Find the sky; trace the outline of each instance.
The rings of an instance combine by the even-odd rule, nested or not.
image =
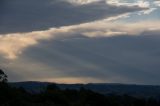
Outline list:
[[[8,76],[10,82],[21,81],[36,81],[64,83],[118,83],[139,84],[160,85],[160,13],[160,0],[0,0],[0,68],[2,68]]]

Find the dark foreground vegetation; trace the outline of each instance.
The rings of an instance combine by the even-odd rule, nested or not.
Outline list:
[[[22,88],[16,88],[10,87],[7,83],[7,77],[3,71],[1,69],[0,72],[0,106],[160,106],[160,100],[152,98],[145,99],[141,98],[137,98],[126,95],[121,96],[111,95],[107,95],[107,96],[93,92],[93,91],[82,88],[79,90],[72,90],[68,89],[62,90],[55,85],[57,84],[52,84],[47,86],[47,87],[43,92],[35,94],[26,91]]]

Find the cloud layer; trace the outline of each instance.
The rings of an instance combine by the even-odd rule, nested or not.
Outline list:
[[[159,74],[160,75],[159,69],[160,57],[160,47],[159,49],[160,41],[160,24],[159,20],[154,20],[158,15],[152,15],[159,11],[158,5],[149,1],[138,1],[133,3],[130,1],[123,2],[120,0],[31,0],[33,1],[19,0],[10,1],[8,0],[0,0],[0,13],[1,11],[0,24],[0,65],[6,72],[9,76],[10,81],[34,80],[43,81],[53,81],[65,83],[72,83],[105,82],[135,83],[144,84],[160,84]]]
[[[3,54],[6,58],[11,59],[15,59],[17,56],[18,55],[22,53],[24,49],[25,49],[28,47],[33,46],[37,44],[42,40],[47,40],[51,39],[56,40],[63,40],[80,38],[87,37],[91,38],[94,37],[109,37],[121,35],[140,35],[145,31],[151,31],[159,27],[160,22],[145,22],[129,24],[119,23],[113,24],[112,22],[108,22],[108,20],[102,20],[104,21],[99,21],[91,23],[76,25],[63,27],[57,28],[52,28],[48,30],[42,31],[38,31],[27,33],[18,33],[2,35],[0,37],[0,54]],[[107,27],[106,25],[107,23]],[[146,25],[147,23],[147,27]]]
[[[105,18],[118,15],[125,13],[143,10],[147,8],[145,7],[141,7],[137,5],[131,6],[130,7],[126,6],[122,6],[110,5],[105,2],[105,0],[99,0],[96,2],[85,1],[88,3],[84,5],[75,5],[72,3],[65,0],[16,0],[12,1],[8,0],[1,0],[0,3],[0,25],[1,23],[0,30],[1,35],[2,33],[7,33],[28,32],[38,30],[45,30],[52,27],[58,27],[82,23],[89,22]],[[85,3],[85,2],[81,0],[77,2],[80,2]]]
[[[145,22],[128,24],[120,23],[116,23],[114,24],[105,20],[91,23],[69,26],[58,28],[53,28],[49,30],[43,31],[39,31],[28,33],[15,34],[3,35],[0,39],[2,45],[5,45],[5,49],[3,49],[4,46],[0,46],[1,54],[1,62],[3,59],[4,66],[8,68],[8,70],[13,70],[8,72],[10,75],[12,80],[19,80],[17,79],[26,80],[30,80],[53,81],[67,82],[68,84],[70,80],[73,79],[71,83],[78,81],[79,82],[114,82],[118,81],[124,83],[135,83],[158,84],[159,72],[158,73],[159,65],[159,54],[160,50],[158,46],[160,38],[159,35],[160,29],[156,29],[160,24],[159,22]],[[154,79],[150,80],[149,77],[154,77]],[[16,78],[13,76],[17,72]],[[17,69],[22,71],[16,71]]]

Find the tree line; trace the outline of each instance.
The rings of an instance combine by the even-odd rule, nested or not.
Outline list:
[[[92,91],[88,89],[83,88],[83,87],[78,90],[67,89],[63,90],[59,88],[56,84],[51,84],[47,86],[45,90],[40,93],[31,93],[27,92],[24,88],[16,88],[12,87],[7,84],[7,76],[1,69],[0,72],[0,106],[160,106],[160,100],[152,98],[144,99],[146,98],[138,98],[127,95],[124,95],[122,96],[110,94],[111,95],[103,95]]]

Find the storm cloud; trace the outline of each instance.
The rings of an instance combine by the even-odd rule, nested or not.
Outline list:
[[[121,5],[123,6],[110,5],[104,0],[99,0],[95,2],[90,2],[86,4],[82,5],[74,5],[74,3],[72,3],[66,0],[1,0],[0,3],[0,33],[3,34],[8,33],[25,32],[44,30],[48,29],[52,27],[68,26],[69,25],[77,24],[94,21],[97,20],[102,19],[113,16],[119,15],[125,13],[144,10],[149,8],[143,7],[138,6],[140,5],[126,6]]]

